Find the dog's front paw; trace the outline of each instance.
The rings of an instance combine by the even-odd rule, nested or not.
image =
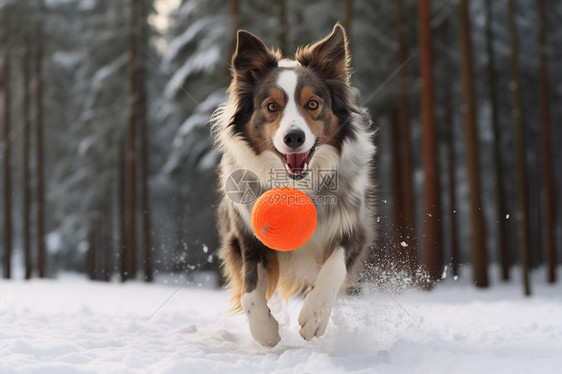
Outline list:
[[[261,313],[251,316],[253,315],[248,314],[248,319],[251,333],[255,340],[263,346],[266,347],[273,347],[277,345],[280,340],[279,327],[277,320],[272,315],[267,307],[267,313]]]
[[[306,341],[310,340],[314,337],[319,337],[323,335],[326,330],[331,312],[331,302],[320,302],[317,298],[311,297],[313,294],[309,294],[305,301],[305,303],[300,313],[298,321],[301,327],[300,334]]]
[[[280,340],[278,321],[273,317],[264,297],[257,297],[257,293],[247,293],[242,296],[241,303],[244,311],[248,319],[251,334],[256,341],[265,347],[274,347]]]

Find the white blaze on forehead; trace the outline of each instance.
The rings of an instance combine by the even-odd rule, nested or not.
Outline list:
[[[276,83],[285,93],[287,97],[287,102],[283,111],[280,125],[274,136],[273,142],[278,151],[282,153],[302,153],[311,149],[315,142],[314,136],[310,130],[305,120],[299,111],[297,105],[296,97],[297,93],[296,91],[298,80],[298,75],[296,71],[292,69],[288,69],[282,71],[279,75]],[[305,135],[305,141],[303,145],[297,149],[292,149],[286,146],[283,139],[286,133],[291,130],[302,130]]]
[[[300,65],[297,61],[286,58],[279,61],[278,64],[279,67],[294,68],[300,66]]]
[[[289,111],[298,113],[295,99],[297,83],[298,83],[298,76],[296,72],[292,69],[288,69],[281,72],[278,77],[277,84],[281,89],[285,91],[288,100],[283,114],[285,118]]]

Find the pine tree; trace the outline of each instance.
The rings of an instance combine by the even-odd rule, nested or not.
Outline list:
[[[23,119],[22,126],[23,148],[22,157],[23,179],[22,183],[23,203],[22,202],[23,210],[22,217],[23,241],[25,279],[30,279],[32,274],[31,236],[31,197],[30,168],[30,43],[29,36],[25,34],[21,65],[23,72],[22,89],[23,93],[22,100],[22,115]]]
[[[393,261],[399,269],[405,268],[406,271],[410,271],[408,257],[403,255],[404,249],[403,243],[409,243],[404,240],[404,215],[403,188],[404,184],[402,178],[400,147],[400,137],[399,133],[400,127],[400,115],[398,109],[394,108],[391,111],[389,125],[390,125],[391,149],[392,190],[393,202],[393,226],[394,236],[391,242],[392,258]]]
[[[519,40],[517,26],[515,18],[516,12],[514,0],[508,0],[508,9],[509,29],[511,52],[511,79],[509,85],[512,95],[513,108],[512,112],[514,124],[514,135],[516,166],[516,196],[517,208],[515,216],[517,228],[517,243],[523,283],[524,294],[530,296],[531,292],[529,278],[529,255],[530,251],[528,194],[527,179],[527,172],[525,152],[525,139],[522,112],[519,64]]]
[[[448,181],[449,189],[448,193],[450,202],[449,206],[450,222],[450,260],[453,276],[459,277],[460,253],[457,224],[457,202],[456,204],[457,195],[456,190],[457,186],[455,173],[457,165],[455,150],[455,122],[453,114],[453,95],[449,84],[446,89],[445,102],[445,123],[447,124],[446,141],[448,165]]]
[[[141,0],[139,4],[140,9],[138,13],[139,21],[139,40],[140,60],[138,66],[138,96],[137,119],[139,123],[139,136],[140,140],[139,149],[140,158],[139,169],[140,178],[141,228],[143,275],[145,281],[149,282],[153,281],[154,276],[153,259],[153,250],[151,240],[151,221],[150,196],[148,183],[149,169],[149,158],[150,150],[148,136],[147,111],[147,72],[146,63],[149,57],[145,55],[150,52],[147,48],[143,48],[143,43],[148,43],[148,25],[146,21],[148,18],[148,7],[145,0]]]
[[[35,193],[36,207],[37,262],[39,278],[46,277],[46,258],[45,227],[45,192],[44,163],[43,108],[43,30],[41,22],[39,22],[35,34],[35,47],[36,51],[35,56],[35,146],[36,189]],[[43,10],[43,0],[39,1],[39,11]]]
[[[3,15],[3,45],[2,76],[3,106],[2,156],[3,164],[3,206],[4,210],[3,225],[3,276],[7,279],[11,278],[12,242],[12,187],[11,178],[12,174],[11,167],[11,101],[10,99],[12,94],[10,85],[11,69],[11,28],[8,10],[4,10]]]
[[[506,217],[507,212],[506,203],[506,191],[503,180],[504,170],[500,147],[501,141],[501,134],[499,122],[499,108],[496,90],[496,75],[495,71],[494,40],[492,29],[492,0],[486,0],[485,5],[486,22],[485,26],[486,40],[486,53],[488,58],[487,67],[487,89],[490,102],[491,118],[493,133],[494,134],[493,153],[495,169],[495,187],[496,209],[498,228],[498,234],[499,256],[501,267],[502,280],[506,281],[509,280],[510,255]]]
[[[215,108],[226,100],[226,86],[230,78],[227,69],[233,46],[234,34],[232,27],[237,24],[245,27],[246,19],[243,6],[249,6],[244,2],[240,2],[240,8],[236,8],[237,2],[231,2],[231,8],[225,8],[222,2],[215,0],[209,1],[191,0],[183,2],[172,14],[173,23],[169,36],[169,47],[162,58],[162,67],[168,78],[159,102],[158,119],[161,123],[161,134],[166,136],[161,140],[162,153],[168,155],[162,162],[161,174],[166,184],[152,195],[160,207],[157,218],[177,223],[177,228],[168,227],[162,228],[161,235],[172,238],[174,243],[168,258],[178,260],[177,264],[168,265],[179,269],[186,264],[199,263],[209,255],[203,252],[203,244],[210,248],[216,246],[216,235],[213,220],[213,211],[206,208],[215,201],[215,190],[208,187],[216,184],[215,167],[219,154],[211,149],[212,139],[207,124]],[[269,6],[269,20],[278,25],[278,8]],[[269,34],[277,44],[278,28],[270,28]]]
[[[551,137],[550,124],[550,112],[548,88],[547,55],[547,46],[545,25],[546,11],[545,0],[538,0],[538,18],[539,40],[539,60],[540,64],[539,68],[541,124],[542,134],[542,153],[544,199],[546,247],[547,271],[547,281],[553,284],[556,280],[556,254],[554,228],[555,218],[555,206],[553,186],[552,167]]]
[[[403,247],[405,264],[408,264],[409,272],[413,275],[418,266],[417,252],[415,234],[415,217],[413,175],[413,166],[411,146],[410,119],[410,109],[407,71],[406,67],[407,63],[406,32],[403,11],[402,0],[396,0],[396,20],[398,39],[399,86],[400,94],[399,131],[400,141],[398,145],[399,151],[401,177],[402,191],[401,189],[403,203],[399,214],[403,215],[403,223],[401,227],[401,242],[406,242],[406,247]]]
[[[287,6],[285,0],[278,0],[279,16],[279,22],[278,26],[279,30],[278,35],[278,44],[280,49],[284,56],[286,56],[288,52],[287,37],[288,31],[287,18],[286,13],[287,15]]]
[[[441,243],[441,212],[438,163],[437,156],[437,140],[435,124],[434,107],[433,64],[430,0],[419,0],[419,38],[421,78],[422,82],[421,93],[421,115],[422,137],[423,168],[425,173],[424,188],[424,222],[425,244],[423,256],[423,264],[431,280],[435,281],[441,278],[443,267],[443,257]]]
[[[471,261],[474,273],[474,282],[477,287],[488,287],[487,258],[484,221],[482,207],[478,140],[476,118],[476,106],[474,94],[474,80],[470,31],[468,0],[461,0],[459,4],[459,23],[461,55],[461,67],[462,89],[466,144],[470,207],[471,237]]]
[[[127,151],[124,139],[120,144],[118,151],[119,154],[118,159],[118,183],[117,192],[118,196],[117,209],[119,233],[119,266],[120,280],[123,282],[129,278],[128,267],[129,262],[127,245],[126,204],[126,154]]]
[[[130,5],[129,14],[130,20],[129,43],[129,60],[128,64],[129,82],[129,113],[126,143],[126,232],[127,264],[127,268],[128,278],[133,279],[136,277],[136,265],[137,259],[136,254],[137,244],[136,233],[137,183],[136,173],[137,163],[137,118],[138,96],[138,85],[137,38],[138,18],[137,14],[138,10],[138,0],[130,0]]]

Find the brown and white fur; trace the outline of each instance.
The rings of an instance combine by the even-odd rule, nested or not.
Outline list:
[[[326,38],[298,49],[294,60],[281,59],[281,53],[267,48],[259,38],[245,31],[238,31],[236,50],[232,59],[232,82],[229,88],[230,100],[218,109],[212,119],[216,146],[223,154],[219,169],[221,186],[225,186],[226,178],[237,169],[251,170],[259,177],[263,192],[270,188],[271,170],[286,170],[286,177],[304,182],[317,170],[336,170],[338,186],[335,192],[317,185],[305,192],[318,201],[323,195],[336,197],[330,204],[316,204],[318,216],[317,228],[307,244],[291,252],[278,252],[263,245],[255,236],[250,224],[250,215],[253,204],[244,205],[233,202],[224,193],[219,208],[218,228],[221,239],[220,257],[223,273],[233,294],[233,310],[246,313],[252,336],[263,346],[272,347],[280,341],[277,322],[270,312],[268,301],[275,292],[286,299],[306,289],[305,300],[298,321],[301,327],[300,334],[306,340],[321,336],[326,330],[333,302],[342,288],[351,286],[374,240],[372,198],[373,185],[372,168],[375,150],[370,120],[365,110],[359,106],[357,91],[350,86],[350,58],[344,29],[338,23]]]

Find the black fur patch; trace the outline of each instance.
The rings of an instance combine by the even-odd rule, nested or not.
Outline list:
[[[258,153],[249,137],[249,123],[252,118],[259,110],[259,105],[264,98],[268,95],[269,88],[274,86],[280,71],[285,69],[276,67],[270,67],[261,80],[254,85],[243,84],[236,89],[237,93],[237,106],[236,111],[229,125],[233,127],[233,134],[238,136],[248,144],[248,146]]]
[[[344,248],[346,256],[346,266],[348,273],[353,272],[355,267],[363,260],[366,253],[364,249],[366,244],[367,234],[366,229],[360,222],[354,228],[353,232],[345,234],[342,237],[339,244]]]
[[[237,213],[237,228],[236,233],[238,242],[244,265],[243,273],[244,285],[244,292],[251,292],[256,289],[258,281],[258,273],[257,268],[258,264],[262,264],[265,269],[269,269],[273,261],[272,256],[276,256],[273,250],[261,243],[253,233],[248,232],[241,217]]]

